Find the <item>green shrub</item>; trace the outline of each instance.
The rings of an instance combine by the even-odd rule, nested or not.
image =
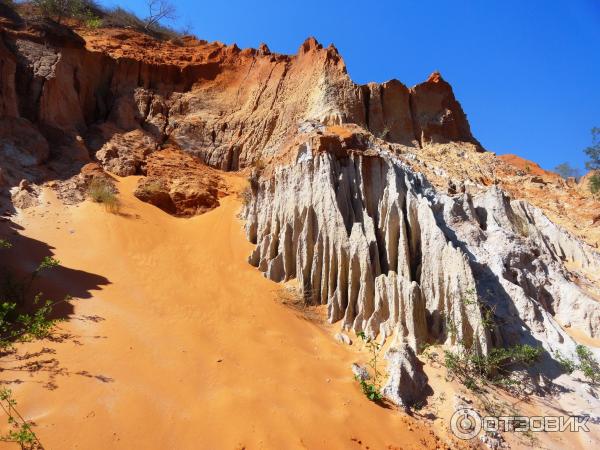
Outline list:
[[[359,383],[363,392],[368,399],[372,401],[378,401],[382,400],[381,387],[381,382],[382,374],[379,369],[379,354],[381,349],[380,345],[370,338],[366,336],[364,332],[360,332],[356,335],[363,340],[370,356],[367,366],[371,369],[371,378],[367,380],[362,379],[357,376],[354,377]]]
[[[87,28],[96,29],[101,28],[103,24],[103,22],[101,18],[97,16],[91,15],[87,15],[84,21],[85,25]]]
[[[579,365],[578,367],[583,373],[586,378],[593,383],[600,383],[600,364],[596,361],[591,352],[588,348],[582,345],[578,345],[576,348],[576,352],[579,359]]]
[[[589,188],[592,193],[592,194],[596,194],[600,192],[600,176],[599,174],[595,174],[589,178]]]
[[[577,365],[574,361],[570,360],[562,355],[560,352],[556,351],[554,355],[555,360],[560,364],[562,368],[566,373],[571,374],[577,369]]]
[[[578,363],[565,357],[557,351],[554,355],[555,360],[558,362],[566,373],[571,374],[576,370],[581,370],[585,377],[592,383],[600,383],[600,364],[594,357],[591,351],[586,347],[582,345],[577,345],[576,350],[576,354],[578,359]]]
[[[88,196],[95,202],[102,203],[109,212],[116,213],[119,211],[120,205],[113,186],[106,178],[95,177],[91,182],[88,188]]]
[[[174,17],[174,7],[164,0],[160,1],[156,0],[150,1],[147,5],[150,9],[150,15],[144,19],[139,18],[135,14],[120,7],[108,8],[104,7],[92,0],[32,0],[31,3],[42,16],[56,20],[59,24],[69,18],[81,21],[83,25],[89,28],[109,27],[116,28],[129,28],[161,40],[178,39],[184,35],[170,27],[160,24],[160,22]],[[0,0],[4,4],[14,7],[14,3],[10,0]]]
[[[45,17],[53,18],[60,24],[64,18],[79,17],[84,11],[84,5],[82,0],[33,0],[32,2]]]
[[[468,388],[474,390],[478,389],[481,383],[490,382],[501,385],[511,384],[506,377],[510,368],[517,365],[530,366],[537,362],[544,350],[540,347],[519,344],[511,347],[491,349],[488,355],[483,355],[473,347],[469,349],[461,348],[458,352],[444,351],[444,365],[451,376],[455,377]]]
[[[33,304],[36,310],[32,313],[19,312],[19,308],[23,308],[28,300],[34,282],[41,273],[59,266],[61,262],[51,257],[45,256],[36,269],[30,275],[18,280],[6,273],[0,291],[0,352],[11,347],[13,341],[25,341],[47,337],[53,329],[57,321],[51,318],[51,314],[55,305],[59,303],[48,299],[42,302],[40,292],[33,297]],[[68,297],[62,301],[69,301]]]
[[[103,26],[117,28],[131,28],[135,30],[152,36],[158,39],[164,40],[176,38],[180,38],[182,35],[171,28],[156,23],[151,26],[153,27],[147,27],[147,23],[138,17],[133,13],[126,10],[120,7],[102,10],[102,14],[99,14],[103,21]]]
[[[592,139],[592,144],[585,149],[584,150],[585,154],[590,158],[586,163],[586,169],[594,171],[600,171],[600,128],[596,127],[591,129]],[[590,191],[594,194],[600,193],[600,173],[596,172],[589,180],[589,185]]]
[[[70,301],[70,296],[59,302],[49,300],[41,301],[41,293],[36,294],[33,298],[34,312],[25,312],[26,301],[30,298],[30,291],[35,280],[42,272],[53,269],[60,265],[59,261],[46,255],[31,274],[18,280],[6,272],[2,273],[5,279],[0,287],[0,357],[11,351],[14,342],[21,342],[48,337],[53,331],[58,320],[50,317],[53,309],[58,303]],[[25,420],[17,409],[17,403],[9,389],[2,388],[0,392],[0,409],[7,415],[8,425],[4,434],[0,434],[0,441],[17,443],[21,449],[43,449],[42,445],[32,428],[32,423]],[[0,248],[8,248],[12,246],[7,241],[0,240]]]
[[[0,441],[11,442],[17,443],[23,449],[43,448],[41,444],[34,432],[32,431],[31,424],[25,421],[17,410],[17,401],[13,398],[11,390],[4,388],[0,390],[0,401],[1,409],[7,414],[8,426],[9,430],[4,435],[0,435]]]

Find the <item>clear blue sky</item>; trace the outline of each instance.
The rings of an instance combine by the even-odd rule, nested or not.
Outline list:
[[[410,86],[422,81],[435,69],[451,84],[469,119],[473,133],[487,149],[500,153],[516,153],[550,168],[566,160],[583,169],[583,150],[590,142],[590,128],[600,125],[600,0],[421,1],[417,0],[371,1],[347,1],[308,0],[296,2],[274,1],[220,1],[184,0],[175,2],[179,19],[168,24],[178,28],[188,25],[199,38],[237,44],[241,47],[255,47],[263,41],[275,52],[294,53],[306,37],[312,35],[325,45],[334,43],[344,58],[352,79],[359,83],[396,78]],[[143,17],[146,13],[145,0],[127,0],[117,3]],[[118,4],[109,0],[99,2],[109,7]]]

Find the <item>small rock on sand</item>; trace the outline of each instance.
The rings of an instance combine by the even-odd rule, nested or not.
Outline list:
[[[341,343],[348,345],[352,345],[352,341],[349,336],[343,333],[337,333],[334,337],[335,340]]]
[[[362,381],[370,379],[370,376],[366,368],[356,363],[353,363],[351,367],[352,367],[352,371],[356,378]]]

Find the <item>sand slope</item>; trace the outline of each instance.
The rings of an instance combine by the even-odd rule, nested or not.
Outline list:
[[[62,206],[46,191],[43,206],[26,210],[14,221],[23,228],[11,237],[16,246],[10,251],[31,268],[42,252],[35,250],[47,244],[65,268],[44,275],[44,290],[56,296],[68,291],[78,297],[68,320],[60,325],[60,339],[20,345],[18,355],[4,359],[0,377],[14,392],[23,414],[37,424],[35,429],[47,449],[80,449],[305,448],[434,448],[440,444],[425,425],[401,413],[372,404],[363,397],[348,367],[357,357],[357,348],[341,346],[331,338],[332,329],[304,320],[277,300],[278,285],[263,278],[261,274],[245,262],[251,248],[236,217],[240,202],[233,196],[225,197],[218,209],[192,219],[177,219],[132,197],[135,177],[119,180],[123,207],[120,215],[109,214],[99,205],[88,202],[72,207]],[[228,182],[241,187],[243,180],[229,175]]]

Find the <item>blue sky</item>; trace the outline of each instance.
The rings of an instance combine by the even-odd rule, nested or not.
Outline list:
[[[440,1],[345,1],[307,0],[300,2],[270,1],[210,1],[184,0],[175,2],[179,19],[168,24],[178,27],[188,26],[199,38],[237,44],[241,47],[255,47],[265,41],[274,52],[295,53],[305,38],[312,35],[325,45],[334,43],[344,58],[352,79],[359,83],[396,78],[410,86],[422,81],[435,69],[451,84],[469,119],[473,133],[487,149],[499,153],[516,153],[549,169],[566,160],[583,169],[585,157],[582,150],[591,142],[590,128],[600,125],[600,0]],[[146,13],[145,0],[127,0],[117,3],[143,17]],[[115,6],[116,2],[100,1],[104,6]]]

